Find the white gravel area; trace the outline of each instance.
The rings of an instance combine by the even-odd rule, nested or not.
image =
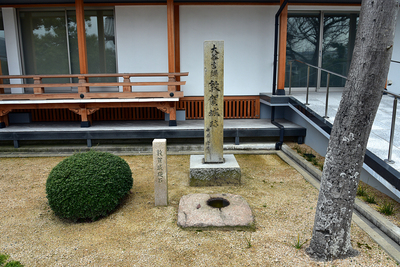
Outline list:
[[[25,158],[0,158],[1,169],[0,176],[0,204],[1,208],[0,229],[0,254],[9,254],[12,260],[17,260],[26,266],[397,266],[396,262],[392,259],[362,230],[353,223],[352,228],[352,245],[361,253],[357,257],[329,262],[315,262],[305,254],[308,241],[298,250],[294,246],[299,235],[300,242],[310,240],[311,236],[318,191],[295,170],[275,155],[236,155],[242,174],[242,184],[238,186],[206,187],[196,188],[188,186],[189,168],[189,156],[168,156],[169,207],[154,207],[154,182],[151,156],[123,156],[133,170],[134,184],[131,194],[126,197],[118,209],[108,216],[95,222],[75,223],[57,218],[48,205],[45,190],[46,179],[51,169],[64,158],[59,157]],[[177,226],[177,213],[179,200],[184,195],[194,193],[228,193],[240,195],[249,203],[255,218],[255,231],[222,230],[184,230]]]

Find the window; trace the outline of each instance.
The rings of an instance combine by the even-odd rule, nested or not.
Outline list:
[[[322,64],[322,68],[326,69],[344,76],[347,76],[350,65],[354,47],[358,15],[354,14],[343,15],[339,14],[324,14],[324,36],[323,41]],[[341,87],[345,87],[345,79],[339,77],[331,74],[330,79],[330,86]],[[326,87],[327,77],[326,72],[322,72],[321,86]]]
[[[6,75],[10,74],[8,72],[7,58],[5,41],[4,28],[2,14],[1,9],[0,11],[0,75]],[[7,81],[2,81],[5,82]]]
[[[287,46],[287,61],[295,59],[314,65],[318,65],[319,50],[320,42],[319,43],[320,35],[320,18],[319,14],[290,14],[288,17]],[[307,65],[294,62],[292,66],[292,86],[297,87],[307,87]],[[317,70],[310,67],[310,75],[309,86],[316,86],[317,82]],[[289,70],[287,70],[286,80],[288,85],[289,75]]]
[[[295,59],[305,62],[342,75],[347,76],[354,47],[356,30],[358,19],[358,14],[350,14],[328,13],[322,12],[318,14],[289,14],[288,19],[287,52],[287,61],[285,86],[289,86],[289,80],[290,70],[288,62]],[[292,62],[292,79],[291,85],[294,87],[307,87],[307,65],[296,62]],[[314,87],[327,86],[327,73],[311,67],[309,82],[310,87]],[[330,86],[341,87],[345,86],[345,79],[339,77],[334,75],[330,75]]]
[[[20,11],[19,13],[25,74],[80,74],[79,63],[76,18],[75,11]],[[88,62],[88,73],[116,73],[116,68],[114,30],[114,20],[113,11],[109,10],[95,10],[91,11],[85,11],[85,24]],[[68,82],[68,79],[46,79],[42,82]],[[115,81],[115,77],[110,80]]]

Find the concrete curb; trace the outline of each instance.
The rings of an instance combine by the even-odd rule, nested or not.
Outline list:
[[[106,145],[96,146],[89,148],[83,145],[59,146],[49,146],[43,147],[37,146],[16,148],[6,147],[0,147],[0,158],[21,157],[63,157],[72,155],[79,152],[85,152],[91,150],[111,152],[112,153],[119,156],[130,155],[152,155],[153,151],[151,145],[133,144],[135,145]],[[272,151],[276,148],[274,143],[251,143],[245,144],[246,143],[240,145],[228,144],[224,144],[224,151],[231,153],[249,153],[249,151],[255,151],[258,153],[265,153],[265,151]],[[201,144],[192,144],[186,145],[174,144],[168,145],[167,143],[167,150],[169,155],[201,154],[204,153],[204,146]]]
[[[356,210],[370,221],[376,226],[383,232],[387,235],[394,241],[398,244],[400,245],[400,228],[385,218],[378,212],[369,206],[361,200],[356,198],[355,204]]]
[[[388,220],[361,200],[357,198],[355,200],[355,210],[363,216],[377,228],[385,234],[398,245],[400,245],[400,228]],[[318,189],[320,184],[320,179],[323,173],[310,163],[291,149],[288,145],[283,144],[282,151],[285,155],[297,164],[313,178],[313,181],[310,181],[310,177],[308,177],[302,173],[306,180]],[[353,213],[353,221],[366,232],[391,256],[400,264],[400,252],[391,245],[389,241],[382,237],[382,235],[377,234],[373,228],[365,223],[356,213]],[[290,164],[285,157],[281,158]]]

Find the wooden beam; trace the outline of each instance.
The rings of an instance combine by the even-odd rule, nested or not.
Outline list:
[[[151,92],[148,91],[144,92],[99,92],[91,93],[93,92],[84,93],[84,99],[109,98],[110,99],[126,99],[143,98],[143,101],[152,102],[147,98],[172,98],[170,95],[171,91],[157,91]],[[42,94],[2,94],[0,99],[3,100],[56,100],[79,99],[83,99],[80,97],[80,93],[61,93],[57,94],[51,93],[46,93]],[[174,94],[173,98],[180,98],[184,96],[183,91],[172,91]],[[0,101],[1,106],[2,105],[6,104],[2,101]]]
[[[280,90],[284,90],[285,82],[286,60],[286,55],[287,33],[287,25],[288,11],[288,7],[286,4],[286,6],[282,11],[280,15],[280,19],[279,40],[279,48],[278,69],[278,78],[277,89]],[[280,0],[281,5],[282,4],[284,0]]]
[[[0,88],[0,94],[4,94],[4,88]],[[2,75],[1,60],[0,61],[0,75]],[[0,84],[3,84],[3,79],[0,79]]]
[[[179,5],[175,5],[174,8],[174,30],[175,40],[174,38],[175,46],[175,72],[180,72],[180,20],[179,9],[180,9]],[[176,86],[176,90],[179,91],[181,90],[180,86]],[[180,81],[180,77],[178,75],[176,78],[176,81]]]
[[[88,78],[99,77],[121,77],[125,76],[134,77],[146,77],[167,76],[167,77],[174,76],[188,76],[188,72],[183,72],[185,73],[119,73],[97,74],[55,74],[33,75],[0,75],[0,79],[27,79],[32,78],[30,79],[39,78],[78,78],[83,76]]]
[[[221,5],[225,6],[227,5],[244,6],[276,6],[276,2],[249,2],[244,0],[241,2],[180,2],[175,5],[189,6],[216,5]],[[151,6],[155,6],[164,5],[166,4],[161,2],[151,3],[138,2],[136,3],[121,2],[115,3],[110,1],[109,3],[86,3],[85,6],[90,7],[103,7],[126,6],[144,6],[142,5]],[[0,5],[2,7],[27,8],[38,8],[61,7],[74,7],[74,4],[47,4],[14,4]],[[360,7],[362,4],[352,3],[294,3],[291,5],[302,6],[331,6]]]
[[[6,109],[8,108],[2,108],[4,109],[0,109],[0,128],[3,128],[9,126],[8,114],[12,109],[10,108]]]
[[[78,43],[79,59],[80,73],[83,74],[89,73],[88,72],[87,52],[86,43],[85,25],[84,12],[84,5],[83,0],[75,0],[76,13],[77,35]]]
[[[175,72],[175,37],[174,16],[174,0],[167,0],[167,21],[168,41],[168,68],[169,72]]]

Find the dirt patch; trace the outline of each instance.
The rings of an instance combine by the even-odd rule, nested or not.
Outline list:
[[[13,260],[17,260],[26,266],[333,266],[398,266],[370,237],[354,224],[352,226],[352,246],[361,252],[358,257],[326,263],[314,262],[305,253],[308,242],[299,250],[294,247],[298,237],[301,243],[311,238],[318,191],[296,171],[275,155],[235,155],[243,173],[241,186],[204,187],[188,187],[189,167],[189,156],[168,156],[168,165],[169,207],[154,207],[154,179],[152,175],[152,156],[123,156],[133,170],[134,184],[132,192],[118,209],[107,217],[93,223],[74,223],[58,219],[48,206],[45,190],[46,179],[51,169],[64,158],[59,157],[45,158],[16,158],[0,159],[2,168],[0,175],[0,204],[2,208],[0,224],[0,254],[9,254]],[[183,230],[177,226],[177,213],[179,200],[183,195],[193,193],[228,193],[241,195],[249,204],[255,217],[256,231],[197,231]]]

